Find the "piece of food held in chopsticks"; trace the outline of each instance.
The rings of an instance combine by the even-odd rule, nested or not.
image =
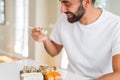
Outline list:
[[[41,30],[39,31],[43,34],[47,34],[48,32],[46,28],[42,27],[34,27],[30,26],[26,28],[31,29],[35,29],[36,28]]]

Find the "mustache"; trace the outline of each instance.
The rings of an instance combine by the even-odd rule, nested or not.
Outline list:
[[[71,12],[65,12],[65,14],[70,14],[75,15]]]

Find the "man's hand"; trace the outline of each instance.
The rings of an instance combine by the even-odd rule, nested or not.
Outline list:
[[[33,28],[32,30],[32,34],[31,34],[34,40],[36,41],[43,42],[48,39],[48,36],[47,35],[43,33],[41,28]]]

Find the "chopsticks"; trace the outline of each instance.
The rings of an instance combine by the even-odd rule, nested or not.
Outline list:
[[[47,34],[48,33],[47,29],[46,29],[42,27],[43,28],[39,27],[35,27],[30,26],[26,27],[26,28],[31,30],[35,28],[40,28],[40,32],[43,34]]]

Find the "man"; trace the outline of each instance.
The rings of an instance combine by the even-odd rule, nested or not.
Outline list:
[[[69,70],[71,71],[90,78],[92,79],[99,80],[120,80],[120,18],[117,16],[103,9],[94,7],[95,0],[60,0],[61,4],[61,12],[63,13],[60,19],[56,24],[51,34],[50,38],[40,32],[40,29],[36,28],[32,30],[32,36],[36,41],[43,42],[46,49],[48,53],[52,56],[56,56],[61,50],[64,47],[67,53],[69,62],[68,69]]]

